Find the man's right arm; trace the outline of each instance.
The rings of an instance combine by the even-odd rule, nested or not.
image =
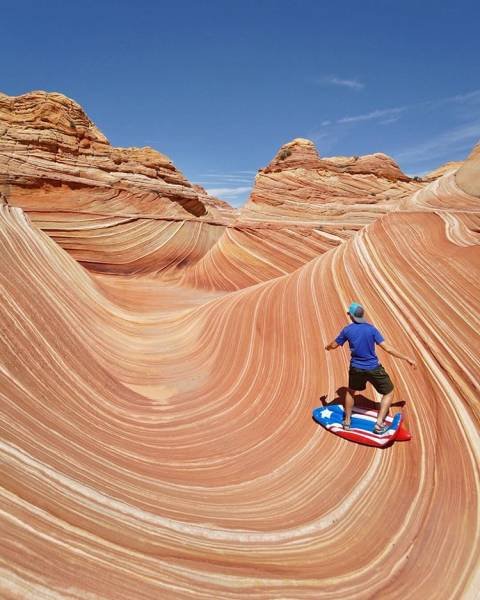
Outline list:
[[[389,344],[388,344],[384,341],[378,344],[383,350],[395,357],[399,358],[408,362],[408,364],[416,368],[416,362],[412,359],[411,358],[404,355],[399,352]]]
[[[334,339],[332,342],[325,346],[325,350],[329,351],[332,350],[336,349],[339,345]]]
[[[328,351],[333,350],[340,346],[343,346],[346,340],[346,337],[344,333],[344,329],[342,329],[342,330],[338,336],[330,343],[324,348]]]

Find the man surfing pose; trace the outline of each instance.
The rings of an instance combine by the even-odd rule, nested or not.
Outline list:
[[[349,307],[347,312],[352,323],[342,329],[336,339],[325,347],[326,351],[334,350],[348,341],[351,353],[348,388],[345,399],[345,412],[343,426],[345,430],[349,430],[352,410],[355,402],[354,393],[365,389],[367,381],[371,383],[378,393],[383,394],[375,426],[373,432],[378,435],[385,433],[389,427],[384,421],[392,404],[394,387],[389,376],[379,361],[375,351],[376,343],[388,353],[409,363],[412,367],[417,368],[414,360],[396,351],[393,347],[386,343],[381,333],[371,324],[364,319],[364,309],[359,303],[352,303]]]

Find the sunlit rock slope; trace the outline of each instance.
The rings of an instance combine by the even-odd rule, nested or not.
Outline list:
[[[199,186],[194,186],[178,171],[169,158],[150,148],[113,148],[76,102],[58,93],[34,92],[16,97],[0,94],[0,190],[10,205],[22,207],[34,223],[50,235],[76,259],[93,271],[133,274],[143,272],[175,271],[178,265],[198,260],[215,242],[235,213],[234,209],[210,196]]]
[[[251,197],[232,226],[225,230],[222,236],[201,261],[191,266],[183,278],[184,283],[216,289],[234,290],[289,273],[324,252],[342,243],[362,228],[384,214],[397,210],[403,200],[424,187],[425,183],[407,177],[390,157],[380,153],[361,157],[337,157],[321,159],[313,142],[303,139],[296,139],[282,147],[269,165],[257,174]]]
[[[266,213],[263,223],[252,199],[237,219],[219,202],[213,226],[203,218],[181,216],[192,228],[171,236],[184,240],[158,247],[139,270],[121,272],[107,243],[102,255],[97,241],[86,243],[102,267],[94,269],[71,248],[37,218],[26,189],[18,180],[0,204],[0,458],[0,510],[1,550],[0,597],[47,599],[307,598],[318,599],[476,598],[479,587],[479,362],[480,199],[476,187],[477,152],[458,170],[428,184],[410,181],[382,156],[366,160],[371,174],[342,173],[342,178],[368,177],[373,184],[400,189],[393,205],[374,212],[370,205],[364,222],[353,207],[352,226],[329,247],[314,247],[310,237],[325,224],[311,216],[311,208]],[[383,451],[359,446],[329,435],[311,420],[311,410],[322,402],[337,399],[346,380],[347,351],[326,354],[323,348],[346,322],[345,308],[352,299],[363,301],[370,317],[396,347],[416,357],[418,371],[384,354],[380,357],[394,380],[413,440]],[[222,227],[222,234],[202,244],[193,242],[195,228]],[[192,264],[180,265],[176,247],[190,240]],[[254,278],[253,249],[272,264]],[[162,214],[150,220],[153,239],[166,222]],[[47,223],[56,222],[59,212],[52,200]],[[302,219],[310,222],[303,230],[289,229]],[[369,387],[364,403],[378,399]],[[306,154],[315,162],[310,145],[302,143]],[[291,250],[280,251],[288,236]],[[205,207],[202,191],[193,189]],[[119,237],[128,248],[129,235]]]

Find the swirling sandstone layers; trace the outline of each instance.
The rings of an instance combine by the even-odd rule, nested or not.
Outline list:
[[[30,190],[22,178],[31,166],[27,155],[16,172],[16,151],[4,165],[8,177],[7,202],[25,207],[0,206],[0,305],[1,551],[0,596],[7,598],[244,598],[474,598],[479,587],[479,312],[479,200],[475,191],[476,151],[456,174],[448,174],[427,187],[407,179],[382,157],[365,160],[371,172],[346,172],[361,159],[330,159],[330,169],[319,169],[311,145],[299,142],[298,164],[275,174],[258,175],[256,190],[263,189],[265,220],[257,208],[247,207],[234,224],[228,207],[214,206],[225,215],[195,217],[176,202],[160,200],[150,187],[117,191],[116,183],[60,187],[47,182],[50,169],[65,169],[51,164]],[[420,368],[414,375],[403,363],[381,357],[395,381],[414,439],[382,453],[348,444],[319,430],[309,418],[322,393],[333,399],[346,378],[347,353],[327,354],[321,349],[345,323],[344,308],[352,298],[363,300],[374,323],[405,353],[415,352]],[[348,202],[349,209],[330,214],[324,204]],[[291,201],[293,188],[311,185],[311,189]],[[101,274],[88,273],[74,258]],[[368,190],[381,190],[378,203]],[[291,153],[280,161],[297,160]],[[45,232],[64,246],[68,255]]]
[[[397,210],[404,201],[426,184],[405,176],[392,158],[380,153],[359,157],[346,157],[320,158],[313,142],[299,138],[283,146],[268,166],[257,174],[251,197],[236,219],[203,259],[191,265],[182,279],[182,283],[212,289],[234,290],[277,277],[293,271],[320,254],[340,244],[383,214]]]
[[[297,139],[282,147],[268,167],[258,174],[251,199],[239,214],[225,203],[211,197],[199,186],[192,186],[165,156],[149,148],[112,148],[78,104],[60,94],[36,92],[17,97],[0,95],[0,188],[10,205],[23,207],[31,219],[74,257],[93,272],[161,275],[196,289],[235,290],[289,273],[348,238],[380,215],[398,208],[401,202],[423,186],[404,175],[392,159],[382,154],[359,157],[320,158],[312,141]]]
[[[95,271],[131,274],[169,270],[173,273],[178,265],[198,260],[216,241],[225,227],[234,217],[235,211],[225,203],[209,196],[200,186],[192,186],[175,167],[168,157],[150,148],[113,148],[77,103],[61,94],[40,92],[33,92],[16,97],[0,94],[0,191],[10,205],[22,207],[36,224],[49,234],[76,259]]]
[[[467,194],[480,199],[480,142],[473,149],[466,161],[460,167],[456,173],[456,180],[461,189]]]
[[[1,486],[2,572],[0,587],[3,597],[68,598],[265,598],[474,598],[479,586],[479,323],[478,300],[480,221],[476,211],[398,212],[379,218],[337,248],[313,260],[290,275],[232,293],[200,293],[148,279],[136,282],[90,275],[43,233],[33,229],[21,209],[0,207],[1,279]],[[328,355],[321,349],[345,322],[344,308],[352,298],[362,298],[371,319],[406,354],[414,350],[420,369],[413,375],[405,364],[382,356],[403,401],[413,440],[384,452],[349,444],[318,429],[309,416],[322,393],[332,398],[345,379],[347,354]],[[446,178],[423,204],[457,204],[450,181]]]

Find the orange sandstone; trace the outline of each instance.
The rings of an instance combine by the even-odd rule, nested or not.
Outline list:
[[[480,200],[476,192],[477,150],[461,168],[429,183],[411,181],[384,157],[363,158],[368,172],[352,172],[354,159],[320,159],[309,142],[295,142],[298,164],[258,175],[250,203],[238,215],[196,187],[180,184],[208,213],[196,218],[177,200],[162,201],[169,218],[162,214],[152,187],[144,197],[129,174],[123,195],[114,183],[100,184],[99,154],[112,152],[94,127],[84,122],[94,154],[80,160],[91,164],[90,183],[72,184],[72,150],[56,164],[49,152],[29,141],[31,152],[1,151],[4,186],[0,206],[0,460],[1,598],[129,599],[229,598],[316,599],[475,598],[480,575],[479,488],[479,360]],[[327,434],[310,419],[323,394],[334,400],[345,380],[349,356],[325,354],[323,347],[345,323],[345,308],[352,299],[361,300],[378,328],[405,353],[415,352],[419,367],[414,377],[406,364],[382,355],[404,407],[413,440],[384,451],[358,446]],[[16,116],[17,133],[29,122],[39,123],[38,109],[25,108]],[[45,140],[65,126],[47,113]],[[158,165],[149,185],[168,186]],[[129,220],[116,209],[144,214]],[[88,210],[106,208],[98,222]],[[63,184],[54,186],[48,176],[60,176]],[[371,389],[365,390],[370,403],[377,399]],[[158,213],[147,213],[149,197]]]

